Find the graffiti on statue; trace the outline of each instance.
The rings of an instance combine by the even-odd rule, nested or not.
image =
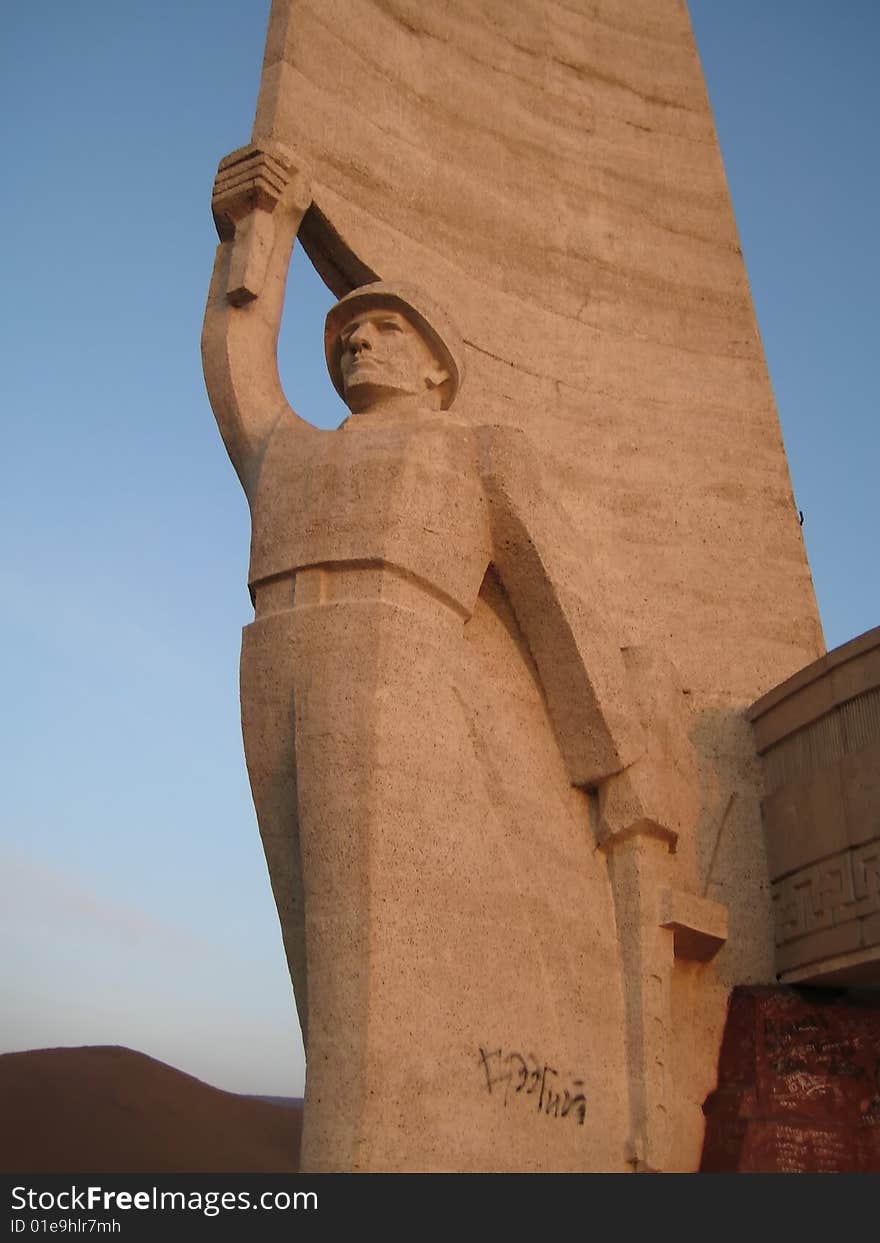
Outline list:
[[[584,1125],[586,1114],[586,1098],[582,1090],[584,1080],[562,1075],[555,1068],[531,1054],[525,1055],[517,1051],[504,1052],[502,1048],[489,1049],[481,1046],[479,1050],[480,1065],[484,1073],[487,1092],[500,1099],[505,1107],[515,1098],[528,1103],[537,1113],[556,1118],[572,1117],[578,1126]]]

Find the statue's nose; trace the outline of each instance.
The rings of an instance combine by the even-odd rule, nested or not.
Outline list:
[[[360,328],[350,335],[348,343],[349,349],[356,354],[365,350],[370,350],[372,347],[370,336],[366,328]]]

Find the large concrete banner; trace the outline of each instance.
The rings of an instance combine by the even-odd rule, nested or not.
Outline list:
[[[695,1170],[731,986],[773,979],[773,934],[759,810],[760,775],[744,708],[823,650],[815,599],[705,88],[683,0],[274,0],[252,144],[221,163],[213,204],[221,239],[204,335],[206,374],[218,422],[251,504],[253,625],[244,632],[241,702],[248,766],[306,1039],[307,1077],[303,1159],[307,1170]],[[319,432],[286,406],[274,358],[290,248],[296,235],[336,296],[361,289],[328,319],[328,365],[353,414],[338,432]],[[415,388],[389,376],[401,348],[415,367]]]

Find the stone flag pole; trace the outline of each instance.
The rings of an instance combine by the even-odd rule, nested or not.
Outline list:
[[[307,1049],[303,1170],[693,1170],[700,1162],[704,1100],[713,1087],[730,988],[773,980],[773,932],[760,815],[760,774],[745,708],[824,650],[815,601],[710,110],[683,0],[443,0],[273,0],[252,143],[221,161],[212,203],[220,240],[203,335],[205,374],[220,430],[251,506],[253,622],[244,629],[240,690],[246,759]],[[277,376],[276,345],[291,249],[297,238],[340,302],[328,316],[325,344],[330,373],[352,414],[338,431],[320,431],[288,405]]]

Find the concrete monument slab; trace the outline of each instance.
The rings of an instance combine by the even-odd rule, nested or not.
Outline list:
[[[210,398],[253,515],[250,585],[256,613],[242,646],[242,716],[248,767],[307,1047],[303,1170],[695,1170],[730,987],[773,978],[772,929],[759,804],[760,775],[744,707],[822,650],[821,631],[715,134],[685,9],[677,0],[554,3],[274,0],[252,143],[221,162],[213,198],[219,245],[202,343]],[[327,319],[326,359],[352,414],[337,432],[321,432],[291,410],[279,383],[275,351],[290,252],[297,236],[340,301]]]

